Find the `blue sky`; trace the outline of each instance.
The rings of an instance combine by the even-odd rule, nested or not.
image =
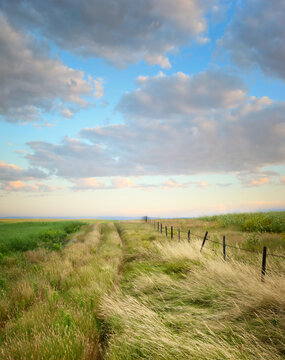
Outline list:
[[[285,32],[283,28],[285,5],[283,1],[249,0],[239,1],[217,0],[122,0],[46,1],[20,0],[16,2],[0,0],[0,128],[0,216],[87,216],[197,216],[202,214],[279,209],[285,209],[285,117]]]

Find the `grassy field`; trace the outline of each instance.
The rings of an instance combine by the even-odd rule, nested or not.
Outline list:
[[[68,235],[78,231],[83,224],[82,222],[72,221],[45,221],[33,222],[27,221],[23,222],[0,221],[0,254],[5,254],[11,252],[32,250],[38,247],[43,246],[49,248],[58,249],[63,245]]]
[[[222,227],[234,226],[240,230],[245,231],[256,232],[285,233],[285,211],[278,211],[280,212],[252,213],[228,214],[224,215],[204,217],[199,218],[203,220],[216,222]]]
[[[172,219],[162,221],[163,225],[175,226],[174,239],[159,233],[153,223],[133,222],[103,222],[90,223],[81,227],[68,243],[58,249],[39,247],[25,251],[10,251],[1,259],[0,296],[0,358],[5,360],[52,359],[76,359],[80,360],[103,359],[170,359],[236,359],[285,359],[285,259],[269,257],[265,282],[261,282],[261,257],[259,253],[249,253],[238,250],[229,251],[227,261],[223,261],[221,247],[208,243],[200,254],[201,238],[193,234],[202,235],[207,229],[210,238],[219,240],[226,233],[228,243],[248,247],[258,252],[265,241],[270,251],[285,255],[284,234],[272,232],[255,232],[241,231],[236,224],[222,225],[218,219],[198,219]],[[189,228],[192,232],[190,245],[186,233]],[[181,228],[181,238],[179,243],[177,228]]]

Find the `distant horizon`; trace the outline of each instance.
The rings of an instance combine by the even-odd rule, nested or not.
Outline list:
[[[74,220],[78,220],[82,219],[87,220],[142,220],[147,215],[141,216],[60,216],[56,217],[48,216],[38,216],[40,217],[34,216],[0,216],[0,220],[11,219],[46,219],[53,220],[51,219]],[[183,219],[189,219],[193,218],[193,219],[206,216],[215,216],[231,214],[252,213],[280,212],[285,211],[285,207],[281,209],[267,209],[255,211],[230,212],[226,213],[218,213],[206,214],[194,216],[170,216],[162,217],[152,216],[147,216],[153,220],[162,219],[170,219],[174,218]]]

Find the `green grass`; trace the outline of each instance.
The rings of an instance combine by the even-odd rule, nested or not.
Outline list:
[[[1,261],[0,287],[0,358],[7,360],[103,360],[134,360],[138,359],[175,360],[191,359],[198,360],[282,360],[285,356],[285,264],[284,259],[268,257],[265,282],[261,282],[261,257],[257,254],[227,249],[227,262],[223,260],[221,247],[207,242],[201,254],[201,239],[192,235],[190,245],[184,235],[178,243],[177,229],[181,228],[185,234],[188,228],[202,235],[207,228],[212,239],[221,239],[221,235],[226,234],[228,241],[252,250],[260,249],[263,243],[276,242],[269,249],[284,255],[283,235],[279,233],[241,232],[230,225],[221,228],[217,221],[185,219],[168,219],[163,225],[175,225],[175,238],[171,240],[157,232],[153,225],[140,222],[93,223],[81,228],[66,245],[57,250],[44,246],[44,238],[49,242],[51,231],[62,231],[61,227],[40,229],[35,238],[39,240],[39,234],[45,234],[37,243],[36,248],[25,251],[9,251]]]
[[[110,292],[117,280],[119,266],[121,262],[122,252],[122,245],[114,224],[101,224],[91,225],[83,232],[75,236],[74,240],[58,251],[47,251],[43,248],[23,253],[16,252],[6,257],[2,265],[3,276],[6,281],[5,287],[0,294],[0,358],[7,360],[73,360],[99,359],[101,348],[99,344],[104,333],[104,323],[99,315],[99,307],[102,297]]]
[[[210,221],[217,221],[221,227],[236,226],[240,230],[250,232],[259,232],[280,233],[285,232],[285,211],[274,212],[270,212],[262,213],[263,212],[251,213],[230,214],[222,215],[208,216],[200,217],[199,220]]]
[[[64,243],[68,235],[79,230],[84,223],[72,221],[59,221],[55,222],[26,222],[12,223],[0,222],[0,253],[5,254],[17,251],[21,252],[35,249],[38,247],[43,247],[51,249],[59,249]]]

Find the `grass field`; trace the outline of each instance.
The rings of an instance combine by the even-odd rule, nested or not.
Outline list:
[[[245,231],[265,232],[276,233],[280,233],[285,232],[285,212],[283,211],[275,212],[244,213],[236,214],[230,214],[214,216],[202,217],[199,219],[209,221],[214,221],[218,223],[222,227],[234,226],[240,230]]]
[[[31,221],[22,222],[0,221],[0,253],[5,254],[9,252],[32,250],[40,246],[43,246],[49,248],[58,248],[63,245],[68,235],[77,231],[84,224],[81,222],[69,221],[29,222]]]
[[[255,232],[241,231],[236,224],[221,225],[219,219],[171,219],[162,221],[164,225],[176,227],[173,240],[158,232],[154,225],[141,222],[95,222],[82,226],[72,237],[72,241],[65,243],[58,249],[39,247],[25,251],[8,251],[1,260],[0,293],[0,358],[6,360],[113,359],[198,359],[236,359],[285,359],[285,259],[269,257],[265,282],[261,282],[261,255],[234,250],[228,253],[227,261],[223,261],[221,247],[208,243],[200,254],[201,238],[191,234],[190,245],[185,234],[178,242],[178,228],[185,233],[190,228],[193,234],[203,234],[208,229],[210,238],[219,239],[226,233],[228,243],[245,246],[258,251],[265,241],[270,251],[285,255],[284,234],[272,232]],[[52,230],[40,229],[37,235]],[[61,230],[52,221],[54,231]],[[35,238],[32,232],[31,239]]]

